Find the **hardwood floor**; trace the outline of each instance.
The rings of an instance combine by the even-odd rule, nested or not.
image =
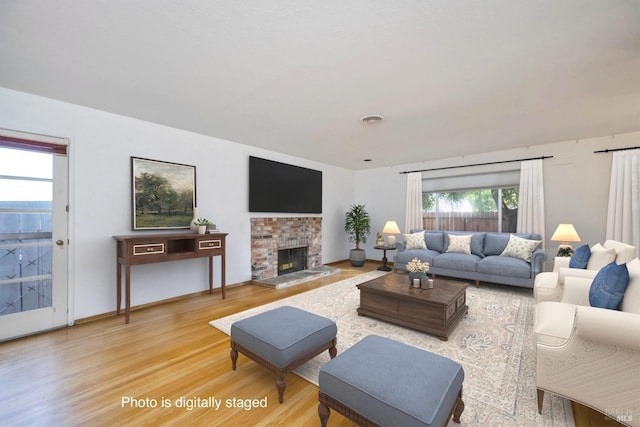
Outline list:
[[[78,426],[177,425],[236,426],[254,425],[269,426],[318,426],[317,387],[294,375],[288,375],[284,404],[278,404],[274,374],[240,355],[237,371],[232,371],[229,353],[229,336],[208,325],[210,320],[322,286],[375,269],[380,264],[369,261],[363,268],[354,268],[345,262],[334,265],[342,269],[340,273],[293,287],[277,290],[251,285],[227,288],[226,300],[221,301],[219,293],[196,295],[168,303],[132,311],[130,324],[125,324],[123,316],[105,318],[63,329],[0,344],[0,419],[3,426]],[[333,410],[329,422],[332,427],[355,425]],[[597,412],[587,416],[578,426],[602,425],[603,416]],[[211,397],[221,402],[219,408],[204,407],[212,402]],[[246,407],[255,403],[255,408]]]

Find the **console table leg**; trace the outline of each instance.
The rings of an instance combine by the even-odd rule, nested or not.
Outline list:
[[[225,258],[226,258],[224,251],[221,255],[221,287],[222,299],[225,299],[225,295],[226,275],[226,267],[225,269],[226,262]]]
[[[130,266],[127,264],[125,267],[125,323],[127,324],[129,323],[130,313]]]
[[[213,284],[213,257],[209,257],[209,293],[212,294]]]
[[[122,276],[121,272],[122,266],[120,262],[116,262],[117,270],[117,288],[116,315],[120,315],[121,305],[121,293],[122,295],[121,286],[121,276]]]

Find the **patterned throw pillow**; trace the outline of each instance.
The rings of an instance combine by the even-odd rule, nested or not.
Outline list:
[[[589,293],[589,302],[592,307],[596,307],[610,309],[617,309],[624,296],[626,290],[630,279],[626,264],[617,265],[615,262],[611,262],[598,272],[591,285]]]
[[[447,252],[452,253],[458,253],[471,254],[471,239],[472,235],[458,235],[448,234],[449,243],[448,247]]]
[[[520,259],[530,263],[532,253],[541,242],[541,240],[534,240],[521,238],[512,234],[511,233],[507,246],[501,254],[501,256],[508,256]]]
[[[427,249],[425,239],[424,232],[418,232],[420,233],[404,234],[405,249]]]

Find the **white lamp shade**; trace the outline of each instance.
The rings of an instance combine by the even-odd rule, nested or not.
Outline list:
[[[580,242],[581,240],[573,225],[574,224],[559,224],[557,228],[551,238],[552,241],[569,242]]]
[[[396,222],[394,221],[387,221],[382,231],[383,234],[387,234],[386,239],[386,246],[395,246],[395,234],[400,234],[401,232]]]
[[[387,234],[400,234],[401,232],[396,222],[394,221],[387,221],[382,231],[382,233]]]

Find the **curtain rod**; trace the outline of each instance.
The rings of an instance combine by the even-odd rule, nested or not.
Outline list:
[[[605,153],[619,151],[629,150],[636,149],[640,148],[640,146],[635,146],[637,147],[618,148],[613,149],[609,149],[594,151],[594,153]]]
[[[529,160],[533,160],[553,158],[553,156],[542,156],[540,157],[526,158],[510,160],[489,162],[464,165],[453,166],[436,168],[410,171],[404,171],[399,174],[405,174],[417,172],[422,172],[442,170],[459,168],[477,166],[489,165],[506,163],[526,161]]]

